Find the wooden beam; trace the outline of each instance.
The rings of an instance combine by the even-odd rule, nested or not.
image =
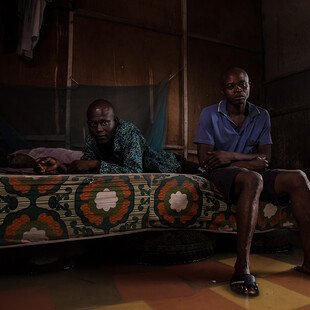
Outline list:
[[[182,62],[183,72],[182,76],[183,96],[182,95],[183,103],[183,136],[184,146],[183,153],[185,158],[187,158],[188,152],[188,117],[189,119],[188,112],[188,82],[187,78],[188,72],[187,49],[187,0],[181,0],[182,28]]]
[[[69,15],[69,23],[68,44],[68,55],[67,76],[67,81],[66,102],[66,113],[65,134],[65,147],[70,149],[71,145],[71,138],[70,136],[71,132],[70,128],[71,112],[71,96],[72,76],[73,54],[73,32],[74,12],[70,10]]]
[[[177,36],[181,36],[182,34],[176,31],[162,30],[164,29],[153,26],[145,25],[141,23],[135,22],[131,20],[124,18],[122,18],[92,11],[82,9],[78,9],[74,11],[76,16],[86,17],[90,18],[103,20],[126,25],[146,30],[160,33],[165,34]]]
[[[278,82],[277,81],[285,79],[295,75],[301,74],[307,72],[309,72],[310,71],[310,67],[306,68],[302,70],[295,71],[280,75],[274,78],[269,79],[264,82],[265,85],[270,84],[274,82]]]
[[[269,108],[269,110],[271,117],[276,117],[289,114],[295,113],[302,112],[310,110],[310,106],[308,104],[306,105],[301,105],[301,106],[285,108],[280,110],[275,110],[271,108]]]
[[[226,46],[241,50],[246,52],[260,54],[264,53],[260,50],[257,50],[251,49],[238,45],[233,44],[223,41],[222,41],[201,35],[193,33],[188,33],[188,37],[191,38],[197,39],[220,45]]]

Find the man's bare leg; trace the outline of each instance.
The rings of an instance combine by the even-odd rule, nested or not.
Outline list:
[[[263,187],[263,183],[261,175],[252,171],[244,171],[246,172],[241,172],[236,176],[235,183],[235,194],[238,198],[237,207],[237,257],[235,265],[235,271],[234,276],[239,275],[250,274],[250,264],[249,259],[252,240],[257,222],[259,199]],[[253,288],[250,288],[243,284],[238,284],[238,289],[243,291],[247,295],[256,295],[257,291]]]
[[[303,271],[310,274],[310,206],[310,184],[308,179],[305,173],[299,170],[282,170],[277,176],[275,180],[275,190],[276,194],[280,196],[289,194],[292,204],[292,209],[293,215],[297,222],[299,229],[304,252],[304,260],[302,266]]]

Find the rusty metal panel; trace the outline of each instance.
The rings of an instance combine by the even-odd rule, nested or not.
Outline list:
[[[262,5],[263,17],[263,26],[265,49],[266,80],[271,80],[280,76],[286,75],[293,72],[301,71],[305,69],[309,69],[310,35],[310,25],[309,21],[310,11],[310,1],[306,0],[296,0],[292,1],[282,0],[262,0],[263,6]]]
[[[146,1],[136,0],[116,0],[112,1],[108,0],[90,0],[86,1],[82,0],[76,0],[75,8],[80,9],[87,10],[125,19],[145,27],[154,27],[163,31],[176,32],[181,32],[181,2],[178,0],[171,0],[167,1],[161,0],[150,0]]]
[[[263,99],[261,95],[262,87],[262,56],[257,53],[252,53],[226,46],[219,46],[215,44],[201,40],[194,39],[190,39],[188,51],[188,75],[189,125],[189,142],[193,141],[201,110],[206,106],[219,102],[222,98],[220,87],[220,77],[223,71],[232,66],[244,68],[248,72],[251,82],[251,90],[250,101],[256,104],[263,105]],[[196,149],[195,145],[191,143],[190,149]]]
[[[255,51],[262,51],[261,10],[261,0],[233,0],[235,1],[227,0],[190,0],[188,3],[188,29],[189,33],[197,34],[216,41],[216,40],[224,43],[238,46]]]

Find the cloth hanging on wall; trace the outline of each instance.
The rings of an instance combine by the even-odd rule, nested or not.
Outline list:
[[[42,24],[44,12],[46,5],[46,0],[20,0],[19,7],[20,13],[23,19],[22,26],[21,35],[19,41],[17,52],[18,54],[26,57],[32,60],[33,54],[33,50],[38,42],[40,33],[40,29]]]

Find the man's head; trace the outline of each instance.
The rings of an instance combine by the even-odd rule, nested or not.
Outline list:
[[[99,99],[92,102],[89,106],[87,110],[87,120],[89,131],[98,144],[104,144],[110,141],[114,134],[115,129],[117,122],[117,120],[114,113],[114,109],[111,103],[103,99]]]
[[[234,105],[245,104],[249,96],[250,92],[250,86],[248,74],[241,68],[234,67],[227,70],[222,74],[221,81],[221,86],[223,95],[225,96],[228,102]]]

